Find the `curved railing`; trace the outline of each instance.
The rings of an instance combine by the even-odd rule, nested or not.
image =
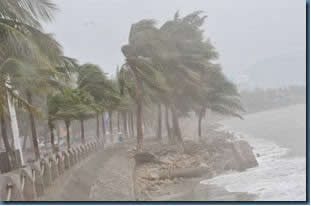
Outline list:
[[[30,164],[25,167],[0,175],[0,201],[29,201],[34,200],[44,195],[47,188],[52,185],[55,180],[69,170],[76,164],[80,162],[88,156],[99,148],[104,146],[104,142],[101,138],[101,140],[92,141],[82,145],[78,145],[73,147],[69,150],[64,151],[53,154],[47,157]]]

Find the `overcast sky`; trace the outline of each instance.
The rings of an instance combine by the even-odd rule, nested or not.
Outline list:
[[[295,55],[300,54],[301,61],[304,61],[305,45],[305,0],[54,0],[60,9],[53,23],[46,26],[47,31],[55,34],[57,40],[62,43],[66,55],[77,58],[81,63],[90,62],[100,65],[105,72],[111,73],[115,71],[116,65],[123,63],[123,57],[120,50],[121,46],[127,43],[129,31],[131,24],[145,18],[155,18],[160,26],[165,20],[172,19],[175,12],[179,10],[182,16],[196,10],[204,10],[208,16],[207,22],[204,26],[206,38],[210,38],[220,53],[219,61],[229,76],[233,75],[265,59],[281,55]]]

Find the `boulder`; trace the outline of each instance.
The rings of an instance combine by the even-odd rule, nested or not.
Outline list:
[[[251,168],[258,166],[258,163],[255,156],[249,143],[243,140],[238,140],[236,141],[230,142],[226,142],[226,144],[222,144],[223,146],[222,148],[218,147],[219,151],[214,154],[214,159],[213,163],[215,168],[217,172],[221,172],[229,170],[233,170],[242,171],[246,169]]]
[[[148,152],[139,152],[134,155],[134,159],[135,159],[137,165],[139,165],[149,163],[163,163],[156,158],[158,157],[156,157],[152,154]]]
[[[249,143],[243,140],[241,140],[233,143],[233,148],[235,152],[234,153],[238,156],[236,157],[239,161],[239,170],[244,170],[248,168],[252,168],[258,166],[258,163],[254,154],[252,150],[252,148],[249,144]]]

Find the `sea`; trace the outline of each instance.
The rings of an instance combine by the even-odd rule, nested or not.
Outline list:
[[[233,119],[225,120],[220,123],[224,126],[218,129],[233,132],[237,138],[243,139],[249,142],[252,147],[258,162],[258,167],[252,168],[242,172],[231,171],[211,179],[201,181],[201,184],[215,184],[224,188],[230,192],[245,192],[257,195],[255,200],[262,201],[306,201],[306,108],[304,103],[283,108],[246,115],[243,120]]]

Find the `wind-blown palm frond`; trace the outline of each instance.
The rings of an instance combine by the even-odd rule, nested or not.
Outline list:
[[[32,26],[36,27],[40,27],[40,22],[39,24],[38,20],[41,19],[45,21],[51,21],[53,18],[53,14],[57,9],[56,5],[50,0],[1,0],[0,3],[0,14],[1,18],[16,20],[20,22],[24,22]]]

